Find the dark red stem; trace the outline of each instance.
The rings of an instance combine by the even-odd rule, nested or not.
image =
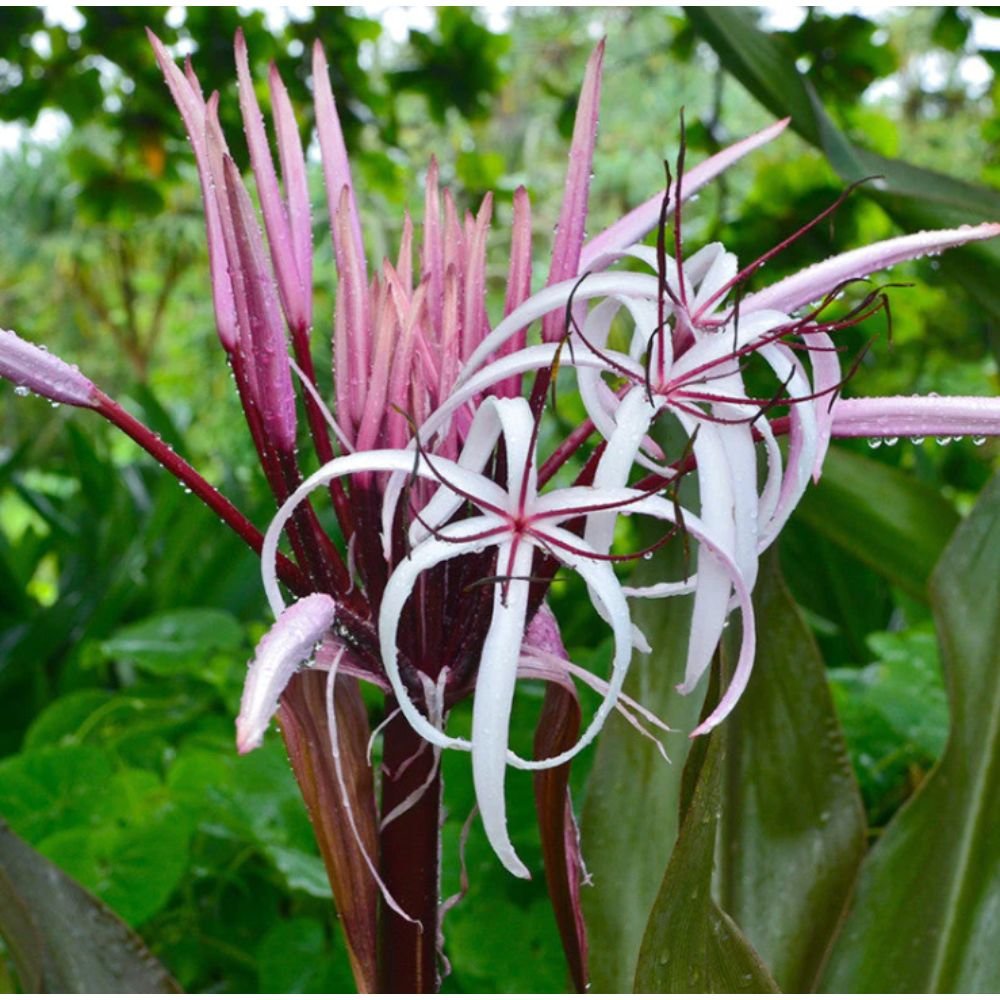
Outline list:
[[[439,870],[442,780],[430,746],[416,734],[402,715],[398,713],[384,728],[382,791],[382,817],[387,816],[425,783],[432,767],[435,772],[433,779],[417,800],[380,832],[381,873],[389,893],[402,909],[420,924],[404,919],[383,902],[380,923],[380,991],[395,993],[435,993],[439,986],[437,951],[439,908]],[[386,706],[390,713],[396,706],[391,699]]]
[[[94,409],[135,441],[214,512],[259,556],[262,548],[263,535],[225,496],[209,483],[187,462],[151,430],[101,391],[97,389],[97,402]],[[279,553],[277,563],[277,571],[281,580],[298,595],[309,593],[310,589],[304,576],[296,565]]]

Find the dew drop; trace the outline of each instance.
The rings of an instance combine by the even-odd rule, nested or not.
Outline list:
[[[653,553],[651,552],[647,552],[643,554],[643,559],[648,560],[652,559]]]
[[[942,437],[937,437],[936,440],[937,444],[943,446],[948,445],[952,442],[952,438],[948,436],[944,436]]]
[[[898,442],[898,437],[888,437],[884,439],[884,444],[887,446],[895,446]]]
[[[20,397],[25,397],[29,395],[30,391],[28,387],[23,385],[17,385],[14,390],[15,394]]]
[[[868,445],[871,449],[875,449],[880,448],[883,442],[881,438],[877,437],[873,437],[868,440]]]
[[[922,445],[925,439],[923,436],[915,436],[910,438],[911,443],[915,445]]]
[[[978,435],[971,438],[972,444],[978,447],[984,445],[986,441],[986,437]]]

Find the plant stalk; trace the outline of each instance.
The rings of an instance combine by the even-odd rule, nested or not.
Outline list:
[[[393,810],[419,793],[417,799],[380,831],[381,874],[390,895],[411,920],[403,918],[383,901],[380,920],[380,991],[396,993],[430,993],[439,990],[437,951],[439,910],[439,873],[442,781],[439,768],[430,746],[418,736],[399,712],[384,728],[382,791],[382,817],[389,817]],[[387,712],[396,709],[394,700],[387,703]]]

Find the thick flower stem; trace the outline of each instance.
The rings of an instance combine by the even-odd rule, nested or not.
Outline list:
[[[419,797],[385,827],[380,834],[381,872],[390,896],[412,920],[405,919],[383,902],[380,927],[380,991],[397,993],[430,993],[438,990],[437,950],[439,901],[440,822],[442,784],[439,770],[430,748],[413,730],[401,714],[397,714],[384,729],[382,789],[382,817],[389,817],[394,809],[420,791]],[[433,778],[420,793],[433,768]],[[396,707],[390,702],[388,711]]]

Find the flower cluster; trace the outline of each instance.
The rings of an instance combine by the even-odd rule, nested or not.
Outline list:
[[[432,163],[427,173],[421,243],[407,216],[397,261],[368,268],[355,193],[322,49],[314,51],[314,89],[329,222],[339,278],[332,328],[334,404],[327,406],[313,361],[313,230],[305,156],[286,92],[275,71],[269,79],[279,164],[275,166],[241,38],[236,47],[241,103],[263,224],[218,125],[217,94],[205,99],[189,64],[183,72],[154,37],[155,52],[191,137],[203,190],[217,327],[278,512],[265,535],[80,372],[9,332],[0,332],[0,374],[29,390],[64,403],[96,409],[152,451],[261,554],[265,589],[277,621],[251,663],[236,733],[241,752],[258,746],[290,678],[306,664],[377,684],[426,745],[469,752],[482,825],[501,862],[515,875],[528,875],[507,834],[504,782],[507,767],[536,770],[562,766],[595,738],[611,710],[642,714],[621,692],[634,648],[647,648],[631,620],[630,601],[692,593],[693,613],[682,691],[690,692],[704,675],[728,618],[738,611],[743,637],[732,683],[694,732],[707,733],[730,713],[748,679],[754,660],[753,590],[761,552],[772,543],[822,464],[831,436],[1000,433],[997,400],[843,400],[838,330],[883,308],[883,293],[866,289],[846,311],[831,306],[852,284],[896,263],[1000,234],[997,223],[905,236],[848,252],[741,298],[743,283],[771,254],[744,268],[719,243],[684,253],[680,205],[735,161],[780,135],[781,121],[678,175],[667,188],[589,242],[584,233],[599,100],[603,46],[589,60],[578,110],[563,205],[546,284],[532,295],[531,216],[527,191],[515,192],[505,313],[497,322],[487,315],[485,259],[493,203],[463,217]],[[521,676],[553,680],[568,688],[579,677],[601,692],[601,705],[573,744],[545,759],[525,759],[509,747],[508,731],[516,683]],[[615,644],[609,674],[599,679],[568,663],[544,595],[561,569],[580,575]],[[638,590],[622,586],[614,564],[638,557],[615,549],[617,519],[640,515],[662,522],[664,539],[682,536],[697,560],[687,575]],[[556,387],[580,393],[587,420],[543,457],[537,454],[547,400]],[[448,733],[448,710],[471,694],[474,714],[469,739]],[[319,493],[330,497],[344,546],[334,542],[313,508]],[[308,432],[317,470],[306,475],[297,448]],[[583,469],[570,485],[547,489],[558,472]]]

